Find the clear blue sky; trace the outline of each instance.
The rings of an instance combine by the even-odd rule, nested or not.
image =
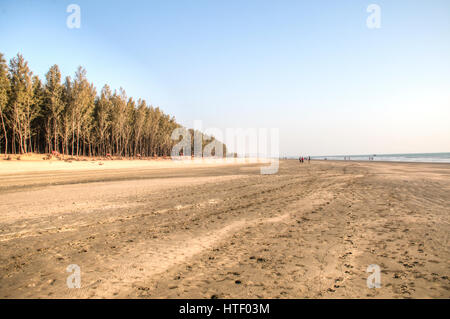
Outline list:
[[[204,127],[278,127],[280,131],[280,151],[282,155],[308,154],[313,155],[428,152],[450,151],[450,0],[416,0],[364,1],[360,0],[324,1],[205,0],[161,1],[0,0],[0,50],[9,59],[20,51],[28,61],[32,70],[42,78],[52,64],[58,64],[64,75],[73,75],[78,65],[84,66],[99,91],[105,83],[114,88],[124,87],[130,96],[144,98],[175,117],[183,125],[192,126],[194,120],[203,120]],[[71,29],[66,27],[66,8],[71,2],[81,6],[81,29]],[[367,7],[371,2],[381,6],[381,29],[370,29],[366,27]]]

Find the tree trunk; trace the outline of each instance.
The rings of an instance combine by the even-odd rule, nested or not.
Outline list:
[[[3,113],[4,112],[0,111],[0,115],[5,138],[5,157],[7,156],[8,142],[7,133],[6,128],[4,122]]]

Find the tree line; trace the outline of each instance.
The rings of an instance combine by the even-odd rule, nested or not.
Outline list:
[[[164,113],[159,107],[154,107],[142,99],[136,100],[128,96],[123,88],[113,91],[108,85],[104,85],[98,95],[93,84],[88,81],[85,69],[80,66],[75,73],[74,78],[67,76],[63,81],[58,65],[52,65],[46,74],[44,82],[29,69],[28,63],[20,53],[12,58],[7,65],[4,55],[0,52],[0,118],[1,122],[0,151],[6,154],[45,153],[56,153],[73,156],[111,156],[140,157],[169,156],[176,141],[171,138],[173,130],[182,126],[176,122],[174,117]],[[223,154],[226,154],[226,146],[213,138],[203,135],[203,147],[212,141],[223,147]],[[191,135],[203,133],[189,130]]]

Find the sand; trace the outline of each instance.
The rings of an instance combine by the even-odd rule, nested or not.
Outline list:
[[[42,156],[33,155],[29,156],[25,155],[21,156],[21,160],[6,160],[0,156],[0,176],[5,175],[11,175],[34,172],[43,172],[66,171],[73,173],[77,171],[87,171],[133,169],[151,169],[174,168],[179,167],[183,168],[198,167],[213,167],[243,163],[257,163],[257,162],[269,164],[269,160],[265,159],[259,159],[242,158],[236,159],[232,158],[216,159],[197,159],[193,160],[186,157],[174,160],[169,159],[133,160],[125,159],[121,160],[95,159],[89,159],[81,156],[79,160],[61,160],[54,158],[50,160],[36,160]]]
[[[279,173],[275,175],[260,175],[259,164],[171,164],[140,161],[78,162],[0,161],[0,298],[309,298],[450,298],[450,252],[449,246],[450,220],[450,165],[442,164],[313,161],[309,164],[281,160]],[[81,288],[68,289],[66,268],[72,264],[79,265],[81,272]],[[370,274],[365,271],[370,264],[380,265],[381,273],[381,288],[368,289],[366,282]]]

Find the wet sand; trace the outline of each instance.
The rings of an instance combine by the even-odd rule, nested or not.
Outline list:
[[[275,175],[261,175],[258,164],[210,165],[163,167],[127,164],[123,167],[70,168],[70,162],[62,169],[49,169],[49,162],[35,163],[35,169],[21,170],[22,162],[0,163],[0,298],[7,298],[259,298],[450,298],[450,164],[438,164],[316,161],[300,164],[296,161],[281,161],[279,173]],[[66,269],[72,263],[81,268],[81,288],[68,289]],[[381,270],[381,289],[367,288],[367,266],[378,264]]]

